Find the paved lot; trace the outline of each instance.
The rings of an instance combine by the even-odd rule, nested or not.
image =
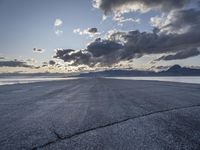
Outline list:
[[[154,150],[171,149],[176,150],[189,149],[193,150],[200,149],[200,85],[178,83],[147,81],[135,81],[111,79],[93,78],[95,79],[84,79],[46,82],[15,85],[8,85],[0,86],[0,150],[45,149],[54,149],[99,150],[105,149],[108,150],[130,150],[134,149],[137,150],[150,149]]]

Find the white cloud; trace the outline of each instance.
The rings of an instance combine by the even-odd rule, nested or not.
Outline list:
[[[91,28],[85,29],[81,31],[81,29],[79,28],[75,29],[74,28],[73,32],[80,35],[88,35],[89,37],[93,37],[97,35],[101,35],[100,34],[97,30],[96,28]]]
[[[62,26],[63,22],[61,19],[57,18],[54,23],[54,26],[57,27]]]
[[[138,23],[141,21],[140,20],[136,18],[130,19],[132,18],[127,18],[127,19],[122,16],[121,15],[129,13],[134,12],[146,13],[152,10],[155,10],[161,12],[169,12],[172,10],[174,10],[182,8],[187,4],[189,3],[189,0],[93,0],[93,7],[99,9],[103,11],[103,16],[102,20],[104,21],[109,15],[113,16],[113,20],[118,22],[118,25],[123,25],[124,22],[131,22]]]
[[[138,23],[139,24],[141,20],[138,18],[126,18],[120,13],[118,13],[114,15],[113,20],[117,22],[119,26],[120,24],[122,27],[123,23],[127,22]]]
[[[185,22],[187,21],[185,16],[184,11],[179,11],[176,10],[172,11],[168,14],[163,14],[160,16],[151,17],[150,20],[151,25],[159,30],[160,33],[171,34],[183,34],[187,32],[193,27],[192,22]],[[196,20],[195,18],[194,20]]]
[[[155,0],[157,1],[153,0],[93,0],[93,7],[99,9],[101,9],[104,13],[104,15],[107,15],[113,13],[121,13],[121,14],[125,13],[134,12],[138,11],[143,13],[152,10],[159,10],[165,12],[167,12],[171,10],[182,8],[190,1],[186,0]]]
[[[26,60],[28,63],[35,64],[37,63],[37,60],[33,59],[35,58],[31,58]]]
[[[81,32],[80,28],[76,28],[78,29],[74,29],[73,32],[76,33],[80,33]]]
[[[59,36],[63,34],[63,31],[58,29],[56,31],[55,29],[55,34]]]

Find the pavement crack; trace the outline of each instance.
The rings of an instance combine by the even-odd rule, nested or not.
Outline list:
[[[54,129],[53,133],[56,135],[57,139],[62,139],[62,138]]]
[[[200,107],[200,104],[196,105],[194,105],[182,107],[179,107],[168,109],[157,111],[151,112],[144,114],[132,117],[130,117],[120,120],[110,123],[92,128],[77,132],[73,134],[64,136],[62,138],[56,131],[55,133],[55,129],[53,132],[56,136],[57,138],[42,145],[32,148],[32,150],[35,150],[46,147],[47,146],[54,144],[57,142],[64,140],[70,139],[91,131],[95,131],[95,130],[104,128],[119,124],[127,121],[136,119],[141,118],[142,118],[153,115],[162,113],[167,112],[178,110],[190,108],[196,107]]]
[[[36,150],[40,148],[42,148],[55,143],[61,140],[63,140],[63,138],[59,135],[61,134],[58,134],[54,129],[52,132],[56,137],[57,138],[53,140],[48,142],[41,146],[37,146],[33,148],[32,149],[32,150]]]

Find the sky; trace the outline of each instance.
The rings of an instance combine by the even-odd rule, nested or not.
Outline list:
[[[166,68],[175,64],[190,67],[200,67],[200,1],[196,0],[140,0],[46,0],[0,0],[0,73],[11,72],[67,72],[65,73],[110,69],[134,69],[147,70],[162,68]]]

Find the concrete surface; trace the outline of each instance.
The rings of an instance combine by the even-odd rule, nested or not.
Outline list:
[[[103,150],[144,150],[177,150],[181,149],[190,150],[200,149],[200,85],[179,83],[148,81],[136,81],[96,78],[91,79],[84,79],[60,81],[45,82],[15,85],[8,85],[0,86],[0,150],[42,149],[53,150],[57,149],[62,150]]]

